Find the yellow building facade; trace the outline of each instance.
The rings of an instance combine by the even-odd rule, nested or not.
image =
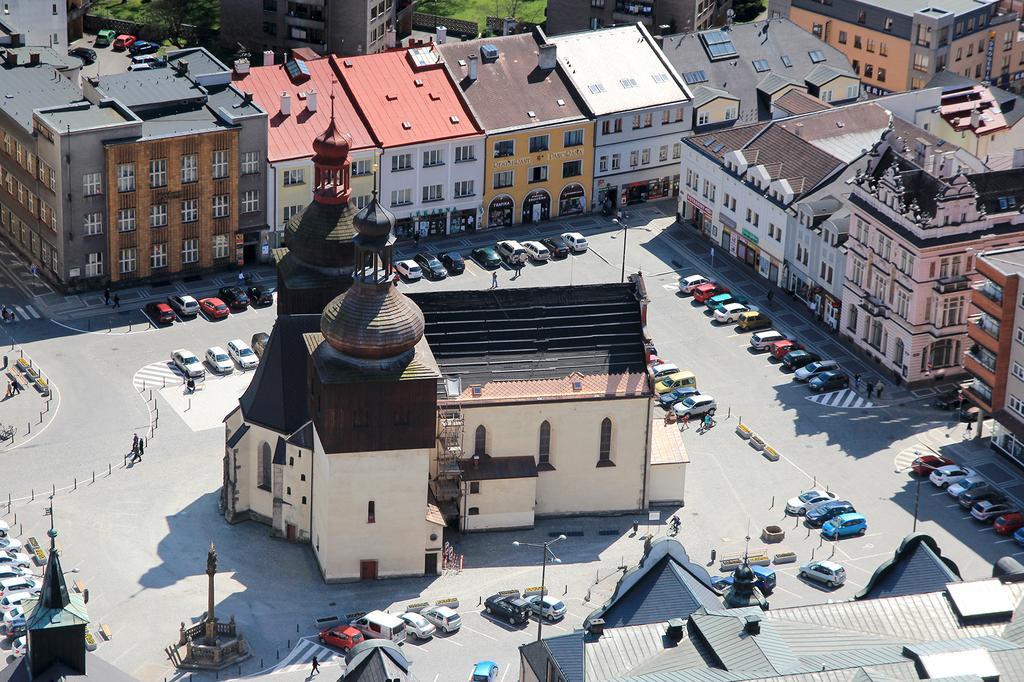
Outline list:
[[[579,119],[568,123],[526,128],[489,134],[487,138],[484,186],[484,225],[489,228],[539,221],[588,212],[590,203],[589,189],[592,185],[594,161],[594,127],[591,121]]]

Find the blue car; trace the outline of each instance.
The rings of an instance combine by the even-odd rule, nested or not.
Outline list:
[[[843,514],[857,512],[850,501],[840,500],[833,500],[813,508],[805,514],[805,522],[810,526],[820,528],[824,523],[837,516]]]
[[[755,565],[751,567],[756,579],[755,584],[764,595],[770,594],[774,589],[776,585],[776,575],[775,571],[769,568]],[[733,574],[726,576],[716,576],[712,577],[711,582],[712,586],[719,590],[723,590],[733,584],[734,578]]]
[[[1017,543],[1019,545],[1024,547],[1024,528],[1022,528],[1013,533],[1013,538]]]
[[[835,517],[826,522],[822,527],[821,534],[824,538],[834,540],[844,537],[866,534],[867,526],[866,518],[862,515],[857,513],[846,513]]]
[[[475,664],[473,672],[470,681],[473,682],[493,682],[497,680],[499,667],[496,663],[489,661],[484,661]]]

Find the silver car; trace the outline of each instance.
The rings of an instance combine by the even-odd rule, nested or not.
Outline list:
[[[846,579],[846,573],[844,568],[840,565],[834,562],[825,560],[807,563],[801,566],[799,574],[802,578],[814,580],[828,585],[832,587],[838,587],[844,583]]]

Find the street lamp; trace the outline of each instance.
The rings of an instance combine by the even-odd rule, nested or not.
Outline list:
[[[623,232],[623,241],[622,264],[620,283],[624,283],[625,281],[626,254],[628,230],[628,226],[618,218],[613,218],[612,222],[622,228]]]
[[[913,521],[913,527],[912,532],[916,533],[916,529],[918,520],[920,493],[921,485],[926,477],[921,475],[916,482],[915,500],[914,504]],[[930,471],[938,470],[940,467],[929,465],[922,462],[918,466],[922,467]],[[895,469],[895,473],[901,473],[913,468],[914,464],[904,467]]]
[[[541,641],[543,620],[543,599],[546,594],[545,586],[546,572],[546,566],[549,554],[554,563],[561,563],[561,560],[550,551],[550,546],[567,538],[563,534],[552,540],[542,543],[530,543],[517,541],[513,541],[513,545],[517,547],[523,546],[541,548],[542,550],[542,565],[541,594],[541,613],[538,613],[538,618],[537,641]]]

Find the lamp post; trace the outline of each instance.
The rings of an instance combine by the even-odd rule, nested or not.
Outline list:
[[[622,228],[623,232],[623,240],[622,263],[621,275],[620,282],[624,284],[625,278],[626,254],[627,244],[628,226],[618,218],[613,218],[612,222]]]
[[[920,494],[921,485],[927,476],[919,476],[916,482],[915,499],[913,517],[913,525],[912,532],[916,533],[916,530],[918,521]],[[939,468],[922,462],[918,466],[922,467],[930,471],[933,471]],[[904,467],[895,469],[895,473],[901,473],[914,467],[914,464]]]
[[[542,565],[541,594],[541,613],[538,613],[537,642],[541,641],[543,621],[543,599],[546,594],[545,586],[546,572],[546,566],[549,554],[553,562],[561,564],[561,560],[550,551],[550,546],[567,538],[564,534],[552,540],[542,543],[531,543],[516,541],[512,542],[514,546],[518,547],[522,546],[533,547],[542,549]]]

